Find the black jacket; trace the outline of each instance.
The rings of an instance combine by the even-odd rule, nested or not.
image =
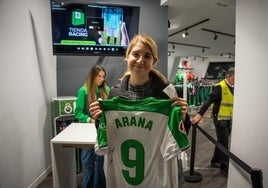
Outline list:
[[[214,105],[213,106],[212,113],[214,117],[217,117],[219,112],[220,105],[222,100],[222,89],[220,85],[216,85],[213,89],[209,96],[209,97],[203,104],[200,109],[198,113],[202,116],[206,113],[207,110],[213,102]],[[231,93],[233,94],[234,90],[234,88],[229,86],[228,83],[227,85],[229,88]]]
[[[163,82],[161,78],[154,74],[151,74],[152,78],[152,83],[153,87],[152,92],[152,97],[154,97],[158,99],[169,99],[169,96],[162,91],[165,88],[170,84],[168,83]],[[108,98],[112,98],[116,96],[119,96],[124,98],[129,99],[128,93],[127,92],[128,90],[129,76],[126,76],[121,82],[121,83],[111,87],[110,93]]]

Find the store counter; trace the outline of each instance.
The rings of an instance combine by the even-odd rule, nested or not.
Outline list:
[[[97,134],[96,129],[94,124],[82,123],[72,123],[57,135],[50,141],[51,147],[52,172],[53,176],[53,184],[54,188],[77,188],[76,173],[76,167],[75,148],[94,148],[95,143]]]

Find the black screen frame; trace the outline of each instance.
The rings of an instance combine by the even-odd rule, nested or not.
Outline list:
[[[208,65],[206,73],[205,78],[217,79],[221,80],[219,79],[224,79],[225,77],[225,75],[229,68],[234,67],[235,67],[235,62],[233,61],[229,61],[227,62],[209,62],[209,65]]]
[[[53,55],[91,56],[124,56],[129,43],[129,40],[138,33],[139,27],[140,7],[136,6],[106,3],[106,2],[98,3],[100,2],[87,2],[63,0],[50,0],[51,14],[52,40]],[[120,12],[116,14],[120,16],[120,27],[118,31],[120,37],[118,37],[116,45],[112,44],[107,44],[107,37],[108,29],[105,30],[104,22],[108,23],[107,19],[109,14],[105,12],[112,11],[110,10]],[[74,15],[78,11],[82,11],[78,20],[75,24]],[[125,43],[122,42],[122,31],[127,32]],[[125,26],[125,29],[121,31],[123,22]],[[83,18],[84,22],[79,23],[80,18]],[[115,41],[112,36],[110,41]],[[102,42],[98,39],[101,38]]]

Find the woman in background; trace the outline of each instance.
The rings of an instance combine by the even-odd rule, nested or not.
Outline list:
[[[96,65],[91,68],[89,72],[86,80],[84,84],[78,91],[76,103],[75,116],[79,121],[81,123],[93,123],[96,121],[89,115],[89,104],[95,101],[100,98],[107,99],[110,89],[106,84],[106,72],[104,68]],[[106,180],[103,168],[104,162],[104,157],[96,155],[94,148],[90,149],[84,149],[84,147],[81,151],[81,160],[83,168],[83,179],[82,188],[106,188]]]

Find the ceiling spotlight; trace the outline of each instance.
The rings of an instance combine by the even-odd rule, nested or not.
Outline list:
[[[214,35],[214,40],[217,40],[218,36],[215,32]]]
[[[182,36],[184,39],[187,35],[188,37],[188,33],[186,29],[185,31],[186,32],[182,34]]]

